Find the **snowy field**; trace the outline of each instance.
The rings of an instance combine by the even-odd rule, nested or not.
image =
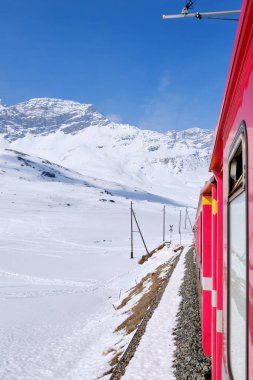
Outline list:
[[[134,208],[149,250],[157,247],[162,241],[162,206],[166,203],[166,240],[169,240],[169,224],[174,224],[174,230],[178,232],[179,210],[182,210],[183,243],[190,243],[192,238],[188,223],[187,230],[184,229],[184,217],[185,203],[163,198],[136,188],[86,177],[43,160],[21,155],[10,151],[3,151],[0,156],[0,179],[1,183],[0,196],[0,300],[1,304],[0,325],[0,379],[9,380],[35,380],[39,379],[94,380],[108,370],[108,357],[102,352],[121,341],[121,348],[125,347],[130,337],[119,336],[113,332],[124,317],[115,309],[128,290],[146,274],[171,257],[173,250],[165,249],[142,266],[138,264],[138,260],[145,252],[138,234],[135,234],[134,260],[130,260],[130,200],[134,201]],[[174,233],[172,239],[173,245],[179,244],[179,235]],[[190,218],[194,219],[195,210],[189,209]]]

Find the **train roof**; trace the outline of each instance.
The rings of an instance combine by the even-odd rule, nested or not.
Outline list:
[[[205,182],[205,184],[201,189],[199,199],[196,215],[196,219],[197,219],[202,209],[202,197],[205,195],[211,195],[212,193],[212,183],[214,179],[214,176],[212,176],[209,180]]]
[[[224,134],[231,128],[232,122],[231,118],[233,117],[231,110],[235,98],[238,94],[236,91],[239,85],[239,79],[241,75],[241,70],[243,66],[247,52],[247,45],[252,37],[253,30],[252,26],[253,12],[253,0],[244,0],[243,4],[235,41],[225,89],[222,105],[218,122],[214,136],[213,150],[209,170],[211,171],[215,170],[220,171],[222,166],[223,146],[223,141],[226,135]]]

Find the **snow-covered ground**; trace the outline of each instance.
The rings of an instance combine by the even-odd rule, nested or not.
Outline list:
[[[135,258],[130,260],[130,200],[134,200],[134,208],[149,249],[157,247],[162,239],[162,204],[165,199],[160,199],[155,195],[133,187],[84,176],[37,158],[22,155],[16,152],[4,151],[0,156],[0,238],[0,301],[1,305],[0,324],[0,379],[9,380],[63,379],[72,380],[85,379],[94,380],[108,370],[108,355],[102,355],[108,348],[116,346],[121,340],[120,344],[123,350],[130,338],[112,333],[125,317],[115,308],[130,288],[146,274],[171,257],[171,250],[164,250],[143,265],[138,265],[138,259],[145,252],[139,236],[135,234]],[[184,199],[181,204],[167,198],[166,203],[166,239],[169,239],[169,224],[173,224],[176,232],[178,228],[180,208],[184,212]],[[180,241],[178,234],[173,233],[173,245]],[[182,225],[184,234],[190,232],[189,223],[186,231]],[[193,220],[194,210],[189,209],[190,216]],[[182,240],[191,239],[191,235],[185,235]]]
[[[110,375],[101,376],[110,370],[110,363],[115,353],[124,351],[133,334],[125,335],[114,331],[124,320],[140,297],[136,295],[121,310],[117,307],[133,287],[145,276],[173,257],[173,246],[179,243],[178,229],[180,213],[182,218],[182,244],[189,244],[193,238],[188,221],[185,229],[185,214],[186,206],[193,223],[200,186],[208,176],[207,170],[212,139],[212,131],[194,128],[179,132],[173,130],[161,133],[112,122],[95,110],[92,105],[58,99],[32,99],[26,102],[7,107],[0,103],[0,312],[0,380],[94,380],[100,378],[107,380]],[[172,247],[163,249],[142,265],[138,265],[138,260],[145,252],[139,235],[134,233],[134,259],[130,260],[130,204],[131,200],[149,250],[156,248],[162,241],[163,205],[166,205],[166,240],[170,240],[169,226],[173,225]],[[174,293],[175,308],[178,301]],[[148,290],[148,282],[143,291]],[[172,356],[171,347],[168,358]],[[177,291],[171,284],[173,292]]]

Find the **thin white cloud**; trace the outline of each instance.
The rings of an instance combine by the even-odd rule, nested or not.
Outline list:
[[[171,81],[168,73],[165,73],[160,80],[159,88],[159,92],[161,93],[167,91],[171,83]]]
[[[113,122],[117,123],[121,123],[122,122],[122,118],[118,115],[113,113],[106,115],[106,118]]]
[[[141,128],[159,130],[165,131],[174,129],[179,130],[199,126],[200,121],[199,110],[199,96],[189,95],[185,93],[181,94],[172,89],[172,82],[168,74],[166,72],[161,78],[157,86],[157,90],[152,98],[146,99],[145,103],[142,105],[143,115],[138,123]]]

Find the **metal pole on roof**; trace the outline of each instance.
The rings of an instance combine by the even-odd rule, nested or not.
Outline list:
[[[212,16],[218,16],[227,15],[240,14],[241,10],[228,10],[230,11],[226,11],[206,12],[197,12],[193,13],[183,12],[183,10],[181,14],[167,15],[162,15],[162,19],[169,19],[188,18],[194,18],[198,19],[207,18],[212,18]],[[221,18],[217,18],[217,19],[233,21],[238,21],[238,19],[231,19]]]

